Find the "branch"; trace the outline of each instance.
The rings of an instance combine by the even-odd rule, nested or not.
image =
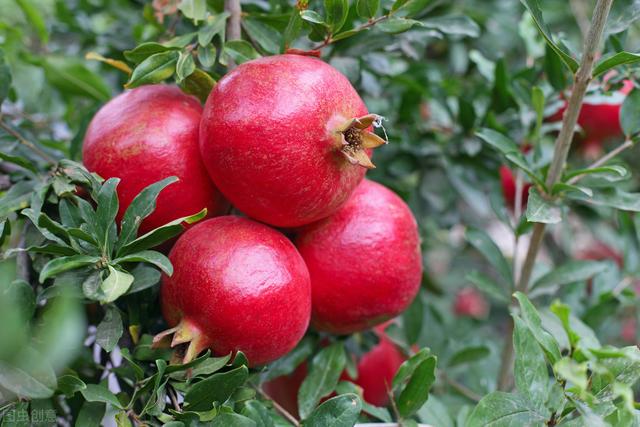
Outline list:
[[[25,138],[12,128],[0,119],[0,128],[18,140],[18,142],[27,147],[37,154],[43,159],[51,163],[56,163],[57,160],[44,151],[35,144]]]
[[[622,152],[634,145],[633,141],[626,139],[625,142],[593,163],[587,167],[587,170],[597,168],[603,165],[615,157]],[[584,174],[578,175],[570,179],[568,183],[573,185],[586,175]]]
[[[270,401],[274,408],[278,412],[292,424],[296,427],[300,427],[300,423],[295,416],[290,413],[272,398],[259,386],[253,386],[259,394]]]
[[[563,119],[562,126],[555,143],[555,149],[551,165],[548,172],[545,185],[548,191],[560,178],[566,162],[573,138],[574,131],[585,94],[592,77],[592,72],[597,51],[600,44],[604,28],[613,0],[598,0],[594,10],[591,24],[584,43],[583,54],[580,65],[575,75],[572,91]],[[521,274],[516,286],[516,290],[526,294],[528,289],[530,279],[545,232],[545,223],[536,223],[534,227],[526,257],[522,269]],[[502,355],[502,363],[498,381],[498,389],[505,390],[511,381],[510,371],[513,364],[513,344],[512,340],[513,324],[511,320]]]
[[[241,17],[242,13],[240,0],[224,0],[224,10],[230,14],[227,22],[226,33],[226,40],[237,40],[241,39]],[[231,69],[235,68],[236,65],[234,61],[230,59],[227,67],[231,70]]]

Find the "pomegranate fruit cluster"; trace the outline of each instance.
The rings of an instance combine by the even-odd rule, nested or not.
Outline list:
[[[171,175],[180,180],[159,195],[155,212],[142,222],[142,234],[172,220],[207,208],[209,219],[189,227],[175,242],[169,254],[175,272],[161,280],[161,309],[170,328],[156,336],[156,342],[169,342],[186,362],[206,348],[219,355],[242,350],[252,366],[266,364],[286,354],[298,343],[310,325],[317,330],[338,334],[354,333],[379,325],[403,311],[417,294],[423,273],[417,224],[407,205],[392,191],[363,177],[372,166],[371,149],[387,142],[372,132],[381,118],[369,111],[346,77],[319,59],[294,55],[280,55],[246,62],[221,79],[211,93],[203,109],[196,99],[169,85],[150,85],[127,91],[106,104],[94,117],[86,134],[83,150],[85,166],[105,178],[121,177],[118,189],[121,214],[142,188]],[[229,215],[230,204],[243,214]],[[375,371],[364,358],[363,367]],[[382,347],[393,346],[384,337]]]

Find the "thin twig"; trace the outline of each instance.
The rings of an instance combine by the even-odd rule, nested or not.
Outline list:
[[[370,19],[365,23],[355,28],[354,31],[362,31],[371,27],[382,21],[387,19],[391,16],[391,12],[390,14],[385,15],[375,18]],[[332,38],[333,34],[329,34],[323,42],[313,47],[312,50],[319,50],[335,42],[336,41]]]
[[[290,422],[296,427],[300,427],[300,423],[297,418],[290,413],[272,398],[259,386],[253,386],[259,394],[270,401],[274,408],[278,412],[282,415]]]
[[[592,72],[595,59],[601,40],[605,25],[613,0],[598,0],[594,10],[591,24],[584,42],[583,55],[578,69],[574,77],[574,83],[567,107],[563,117],[562,127],[556,139],[554,153],[545,184],[548,192],[560,178],[566,162],[573,138],[574,131],[585,94],[592,77]],[[516,290],[526,294],[528,289],[530,279],[545,232],[545,223],[535,223],[529,246],[518,282],[516,286]],[[498,380],[498,389],[503,390],[507,389],[511,381],[511,371],[513,363],[513,343],[512,339],[513,327],[513,321],[510,321],[503,351],[501,365]],[[516,303],[512,301],[512,307]]]
[[[41,149],[35,144],[25,138],[16,131],[9,126],[4,121],[0,120],[0,128],[15,138],[23,145],[27,147],[37,154],[42,158],[47,161],[51,163],[56,163],[57,160]]]
[[[633,147],[634,143],[630,140],[625,140],[625,142],[611,151],[606,154],[602,157],[587,167],[586,170],[597,168],[605,164],[612,159],[622,152],[629,148]],[[575,176],[567,182],[572,185],[576,183],[586,175],[587,173]]]
[[[464,396],[473,401],[478,402],[481,400],[482,396],[467,387],[463,384],[451,378],[447,374],[442,374],[442,378],[446,381],[449,386]]]
[[[241,23],[242,13],[240,0],[224,0],[224,10],[230,14],[227,22],[226,35],[226,40],[237,40],[241,39]],[[236,67],[235,61],[229,58],[228,65],[229,70],[230,70]]]
[[[180,405],[178,402],[176,394],[173,388],[174,387],[168,387],[168,393],[173,406],[176,411],[181,411]]]

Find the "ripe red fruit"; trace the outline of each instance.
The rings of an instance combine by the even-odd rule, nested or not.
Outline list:
[[[196,99],[183,93],[179,88],[165,85],[150,85],[127,91],[111,100],[99,110],[90,123],[84,140],[83,151],[83,160],[86,167],[104,178],[119,177],[121,181],[117,189],[120,203],[118,221],[134,198],[144,187],[170,176],[177,176],[179,181],[167,187],[158,197],[156,210],[142,222],[139,233],[144,233],[178,218],[194,214],[206,207],[210,216],[223,212],[229,207],[209,178],[200,158],[198,143],[198,131],[202,108]]]
[[[489,306],[483,295],[474,288],[467,287],[458,292],[455,298],[454,307],[454,311],[456,315],[465,317],[480,318],[486,317],[489,311]]]
[[[376,328],[376,332],[380,339],[379,343],[368,352],[361,357],[357,364],[358,377],[354,380],[349,378],[348,375],[342,375],[362,388],[364,400],[369,403],[376,406],[386,406],[389,401],[389,392],[392,382],[394,376],[400,366],[405,360],[404,356],[384,332],[382,329]]]
[[[362,388],[364,400],[369,403],[376,406],[386,406],[389,401],[388,390],[391,385],[393,378],[399,367],[405,360],[404,356],[384,332],[383,328],[377,327],[376,332],[380,340],[371,350],[361,356],[356,365],[358,374],[355,380],[350,377],[345,370],[342,374],[341,380],[353,382]],[[274,400],[292,414],[298,415],[297,395],[299,389],[307,373],[308,367],[305,361],[292,374],[279,377],[267,382],[262,385],[264,391]]]
[[[321,60],[306,56],[285,54],[258,59],[243,64],[223,77],[210,94],[204,110],[200,136],[200,146],[204,162],[212,179],[234,206],[253,218],[279,227],[294,227],[310,223],[330,215],[341,206],[364,176],[366,167],[374,167],[369,158],[371,148],[383,144],[384,140],[366,130],[379,118],[374,115],[369,115],[365,105],[345,76]]]
[[[599,241],[597,241],[575,254],[577,259],[586,260],[613,260],[620,268],[623,266],[624,260],[622,254],[608,245]]]
[[[291,242],[280,233],[262,224],[243,218],[232,216],[222,216],[197,224],[188,230],[178,239],[169,256],[174,268],[173,276],[163,276],[161,292],[162,311],[167,323],[173,328],[156,336],[156,342],[173,333],[172,346],[190,342],[184,360],[189,360],[206,348],[210,348],[215,354],[222,355],[238,350],[243,351],[252,366],[261,365],[277,359],[292,349],[303,336],[309,323],[311,303],[309,274],[304,262]]]
[[[503,194],[507,208],[513,209],[515,205],[516,191],[516,182],[513,173],[509,167],[502,165],[499,170]],[[528,200],[529,188],[533,185],[529,183],[523,183],[521,194],[521,205],[523,209],[525,208]]]
[[[302,228],[294,241],[309,269],[312,286],[312,325],[318,330],[339,334],[346,334],[363,330],[388,320],[403,311],[411,302],[419,290],[422,272],[422,264],[418,231],[415,219],[407,205],[393,192],[381,185],[365,179],[356,189],[344,206],[331,217]]]

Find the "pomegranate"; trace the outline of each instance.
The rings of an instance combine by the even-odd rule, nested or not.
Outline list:
[[[260,221],[279,227],[296,227],[324,218],[336,211],[345,201],[364,176],[366,168],[371,168],[370,149],[386,142],[367,130],[380,118],[368,112],[363,102],[344,75],[319,59],[307,56],[284,54],[250,61],[241,65],[222,78],[210,94],[204,110],[200,134],[200,149],[209,174],[223,194],[242,212]]]
[[[179,181],[167,187],[158,197],[156,210],[142,222],[139,233],[145,233],[177,218],[193,214],[207,207],[210,216],[224,212],[229,207],[209,178],[200,158],[198,146],[198,132],[202,109],[196,98],[184,94],[179,88],[166,85],[149,85],[127,91],[111,100],[99,110],[90,123],[84,140],[83,159],[86,168],[104,178],[117,177],[122,178],[117,190],[120,203],[118,221],[136,195],[146,186],[170,176],[178,177]]]
[[[339,334],[346,334],[363,330],[388,320],[403,311],[411,302],[419,290],[422,272],[422,264],[418,231],[415,219],[407,205],[393,192],[381,185],[365,179],[356,189],[344,206],[331,217],[302,228],[296,237],[295,242],[309,269],[312,286],[312,325],[318,330]]]
[[[596,241],[585,249],[581,250],[576,254],[576,258],[582,260],[612,260],[617,264],[619,268],[622,268],[624,262],[623,255],[619,251],[600,241]]]
[[[362,388],[364,400],[369,403],[376,406],[386,406],[389,401],[388,393],[394,376],[400,366],[406,358],[384,332],[380,326],[374,329],[380,340],[370,351],[362,355],[357,362],[357,379],[352,379],[345,370],[341,376],[341,380],[353,382]],[[263,390],[274,400],[292,414],[298,415],[297,395],[300,387],[307,374],[308,367],[305,361],[291,374],[276,378],[263,384]]]
[[[627,316],[623,321],[620,334],[622,339],[627,343],[636,344],[640,343],[637,337],[637,322],[635,316]]]
[[[456,315],[463,317],[484,318],[488,315],[489,310],[489,306],[483,295],[475,289],[470,287],[467,287],[457,292],[454,303],[454,311]]]
[[[189,342],[183,361],[190,360],[207,347],[215,354],[222,355],[239,350],[244,352],[252,366],[262,365],[280,357],[292,349],[304,335],[310,320],[311,300],[309,274],[303,260],[291,242],[280,233],[262,224],[243,218],[232,216],[222,216],[199,223],[187,230],[178,240],[171,251],[169,257],[174,267],[173,276],[163,276],[161,291],[162,312],[167,322],[172,328],[156,336],[155,343],[172,334],[171,347]]]
[[[509,167],[502,165],[499,169],[499,171],[505,204],[509,209],[513,209],[515,205],[516,193],[516,181],[513,172]],[[522,184],[521,197],[521,206],[523,210],[525,208],[528,200],[529,189],[532,185],[526,182]]]

